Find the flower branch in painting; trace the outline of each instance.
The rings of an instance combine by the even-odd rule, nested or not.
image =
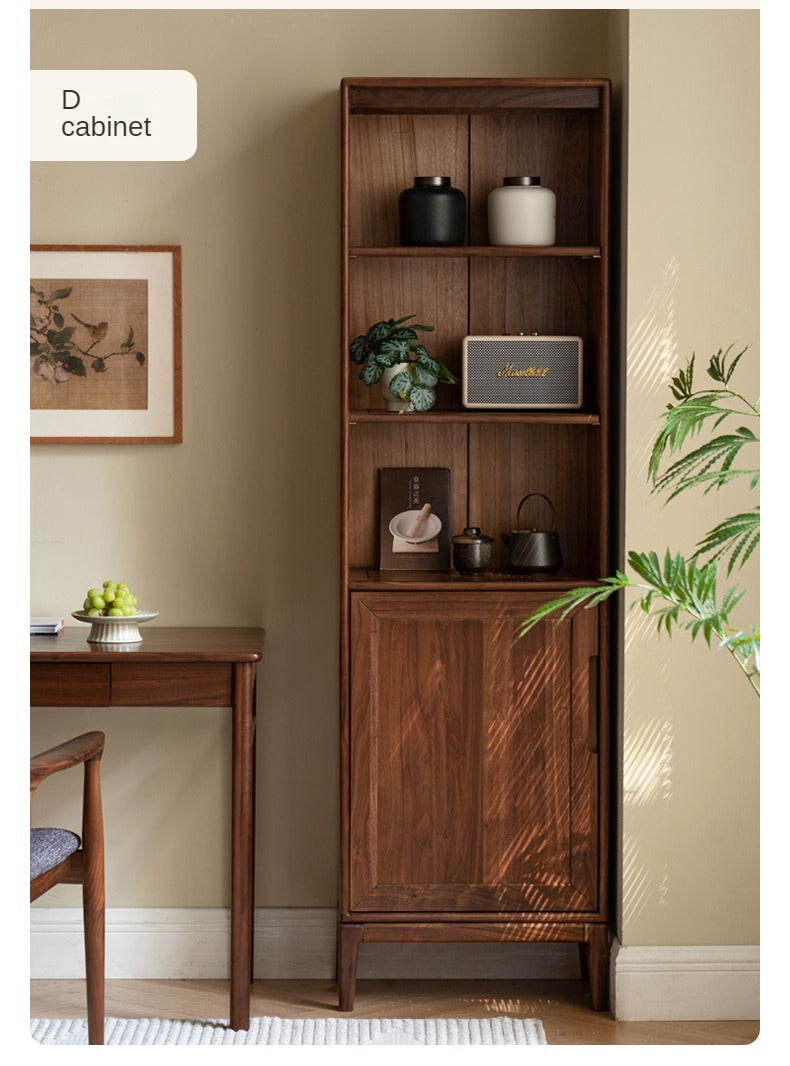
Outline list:
[[[65,312],[63,304],[71,295],[72,287],[57,288],[48,294],[30,285],[30,356],[33,361],[31,369],[35,377],[58,384],[65,382],[72,376],[86,377],[88,367],[97,373],[106,373],[108,360],[120,356],[132,356],[141,367],[145,364],[146,354],[136,349],[133,327],[129,327],[126,340],[113,350],[103,350],[99,346],[106,341],[109,325],[105,320],[94,324],[85,321],[72,312]],[[65,313],[78,324],[67,325]]]

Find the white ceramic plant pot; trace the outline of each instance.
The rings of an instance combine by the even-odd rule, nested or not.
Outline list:
[[[402,412],[409,410],[409,405],[408,401],[401,400],[394,396],[389,389],[389,384],[393,377],[407,368],[408,363],[397,363],[393,367],[385,369],[380,380],[380,385],[381,393],[386,403],[387,411]]]

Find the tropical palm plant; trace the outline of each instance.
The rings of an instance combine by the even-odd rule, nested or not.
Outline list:
[[[674,627],[688,631],[693,641],[700,632],[709,646],[714,640],[731,655],[759,697],[760,661],[759,629],[752,625],[745,631],[730,624],[730,615],[747,591],[735,585],[719,592],[719,565],[726,561],[726,576],[744,565],[760,542],[760,510],[758,506],[726,518],[705,533],[690,556],[666,550],[662,561],[656,552],[628,551],[627,562],[636,579],[618,570],[595,585],[575,588],[542,605],[518,626],[517,637],[521,637],[542,619],[553,617],[559,622],[577,607],[592,608],[625,588],[639,593],[635,604],[657,621],[657,629],[671,635]],[[671,380],[670,391],[677,402],[668,404],[648,462],[648,477],[654,493],[666,493],[669,501],[690,489],[702,489],[704,495],[745,477],[753,491],[759,485],[759,467],[740,463],[748,448],[759,445],[759,437],[745,421],[759,424],[760,407],[730,387],[732,376],[747,348],[732,357],[732,345],[711,357],[706,372],[715,385],[695,389],[694,380],[695,355]],[[714,435],[688,451],[690,441],[709,428]],[[732,431],[716,433],[719,427],[736,419],[739,424]],[[665,458],[678,457],[662,470]]]

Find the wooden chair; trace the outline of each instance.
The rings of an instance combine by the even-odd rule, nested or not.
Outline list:
[[[31,829],[31,857],[30,896],[31,902],[59,883],[82,884],[86,970],[88,1033],[90,1044],[104,1044],[104,973],[105,927],[104,842],[100,779],[100,764],[105,742],[105,733],[93,731],[74,738],[31,758],[30,770],[31,820],[33,793],[50,774],[84,763],[84,780],[82,821],[82,841],[75,833],[62,829]]]

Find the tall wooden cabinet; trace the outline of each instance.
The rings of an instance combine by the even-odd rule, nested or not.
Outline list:
[[[338,947],[339,1007],[352,1009],[360,941],[562,941],[579,943],[595,1009],[607,1006],[608,632],[603,610],[580,610],[560,624],[544,623],[514,642],[515,627],[537,606],[565,589],[609,573],[613,515],[609,473],[612,433],[609,399],[609,82],[600,79],[345,79],[342,85],[343,174],[342,179],[342,538],[341,861]],[[459,374],[464,336],[542,333],[583,337],[583,407],[574,411],[466,410],[458,389],[439,385],[437,406],[426,413],[389,414],[377,390],[364,386],[348,356],[350,341],[374,322],[412,314],[437,328],[424,339],[430,353]],[[443,467],[451,470],[450,532],[476,525],[496,539],[493,570],[467,578],[453,571],[381,570],[379,556],[379,470],[386,467]],[[506,175],[537,174],[557,196],[557,239],[551,247],[495,247],[488,244],[485,201]],[[398,243],[398,195],[419,175],[447,175],[468,197],[467,244],[461,247],[401,247]],[[530,491],[550,497],[565,568],[552,576],[511,575],[500,533],[514,529],[519,501]]]

